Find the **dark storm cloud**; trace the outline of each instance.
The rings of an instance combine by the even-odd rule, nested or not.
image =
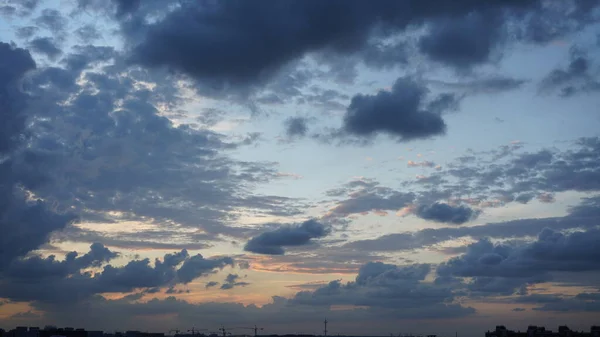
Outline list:
[[[419,40],[419,49],[432,60],[463,70],[469,70],[472,66],[487,63],[490,59],[495,47],[501,38],[503,17],[497,13],[470,13],[462,17],[445,18],[432,22],[429,27],[429,32]]]
[[[240,276],[236,274],[228,274],[226,278],[220,288],[222,290],[227,290],[232,289],[235,287],[243,287],[248,285],[251,283],[240,281],[239,282]]]
[[[443,203],[434,203],[430,205],[420,205],[416,208],[415,213],[416,216],[426,220],[430,220],[436,222],[447,223],[459,225],[474,219],[478,216],[478,212],[468,207],[462,205],[458,206],[453,206]]]
[[[209,275],[226,266],[233,266],[233,260],[228,257],[206,259],[199,254],[190,257],[186,250],[171,254],[165,254],[162,260],[156,259],[152,265],[150,259],[132,260],[123,266],[117,267],[105,263],[116,255],[99,244],[91,245],[91,251],[80,257],[75,253],[69,253],[64,261],[56,261],[53,256],[44,259],[35,256],[30,258],[17,260],[7,267],[0,282],[0,296],[17,301],[35,301],[52,303],[67,302],[75,302],[92,297],[96,294],[115,292],[129,292],[139,289],[152,292],[155,288],[166,287],[173,287],[178,284],[186,284],[197,278]],[[89,267],[99,267],[103,265],[102,271],[92,275],[82,270]]]
[[[452,303],[453,299],[451,289],[422,282],[430,271],[430,265],[425,264],[417,265],[398,266],[377,262],[368,263],[361,267],[354,282],[344,284],[339,281],[334,281],[311,292],[307,291],[301,291],[292,298],[291,303],[315,306],[345,305],[364,306],[393,310],[395,315],[407,318],[422,317],[434,318],[451,317],[458,317],[472,314],[475,310]]]
[[[446,131],[446,124],[439,113],[423,110],[424,101],[427,93],[426,88],[410,78],[399,78],[392,87],[391,91],[380,91],[374,95],[364,95],[360,94],[353,97],[343,120],[343,132],[360,137],[371,137],[380,133],[387,134],[401,141],[408,141],[421,138],[429,138],[439,135],[443,135]],[[438,106],[435,110],[446,110],[449,106]]]
[[[593,73],[591,61],[589,57],[584,53],[576,49],[571,50],[570,62],[567,68],[563,69],[554,69],[539,85],[541,92],[557,92],[562,96],[567,97],[575,95],[579,93],[588,93],[600,90],[600,83]]]
[[[5,154],[14,149],[19,143],[19,138],[25,127],[25,118],[21,111],[26,105],[27,96],[20,89],[20,80],[24,74],[36,68],[36,64],[28,51],[2,42],[0,45],[0,59],[3,61],[0,64],[0,71],[2,82],[0,82],[0,90],[2,90],[1,103],[3,107],[2,112],[2,131],[0,134],[0,153]]]
[[[306,118],[300,117],[290,117],[285,121],[286,133],[287,137],[303,137],[307,134],[308,128]]]
[[[178,269],[177,274],[180,281],[185,284],[190,282],[202,275],[209,273],[213,270],[218,268],[221,269],[227,265],[233,266],[233,259],[227,257],[218,259],[213,259],[209,260],[202,257],[202,255],[198,254],[186,260],[180,268]]]
[[[302,246],[310,243],[311,239],[321,238],[329,234],[329,228],[326,226],[314,220],[309,220],[300,224],[290,225],[284,225],[277,229],[263,233],[250,239],[245,245],[244,250],[255,253],[273,255],[283,255],[285,252],[284,247]]]
[[[535,241],[521,244],[494,244],[488,239],[482,239],[475,243],[468,246],[467,252],[463,255],[451,259],[437,266],[437,275],[444,276],[469,277],[473,279],[467,286],[472,291],[493,293],[510,294],[523,285],[542,282],[550,280],[550,272],[570,272],[599,271],[600,267],[598,261],[600,253],[596,247],[600,239],[600,230],[593,228],[585,231],[581,231],[564,234],[548,229],[542,230]]]
[[[522,23],[514,33],[519,40],[543,45],[554,41],[558,41],[568,35],[580,31],[587,26],[597,21],[595,11],[600,5],[597,0],[567,0],[563,1],[554,1],[540,2],[540,8],[536,11],[521,13],[523,19]]]
[[[234,86],[260,82],[275,73],[278,69],[310,52],[325,51],[337,53],[351,53],[361,51],[379,27],[387,28],[379,31],[395,32],[403,30],[411,23],[418,23],[436,16],[458,16],[475,11],[504,7],[528,7],[536,1],[493,1],[484,3],[468,0],[451,5],[418,1],[399,2],[395,1],[378,1],[376,5],[365,3],[361,1],[262,1],[258,4],[239,1],[220,3],[183,4],[169,12],[163,19],[151,24],[138,24],[146,11],[141,7],[138,11],[129,13],[135,18],[123,22],[124,32],[133,43],[142,42],[133,46],[132,61],[147,66],[166,66],[199,79],[212,81],[221,87],[225,84]],[[366,60],[377,60],[379,55],[372,55]]]
[[[41,37],[32,40],[29,44],[31,50],[35,52],[43,54],[49,58],[49,59],[54,60],[62,54],[62,51],[55,43],[54,39],[47,37]]]
[[[28,175],[14,166],[21,160],[16,158],[27,151],[23,149],[24,141],[29,140],[30,133],[25,129],[28,115],[24,112],[28,106],[30,97],[21,91],[21,79],[27,73],[35,69],[36,65],[28,51],[0,42],[0,118],[2,122],[0,128],[0,154],[3,158],[0,164],[0,231],[4,234],[0,235],[0,272],[16,258],[24,255],[37,248],[47,241],[48,237],[53,231],[63,228],[76,218],[72,214],[64,213],[58,214],[51,211],[46,203],[40,200],[28,200],[27,195],[22,186],[39,185],[48,180],[41,174]],[[28,155],[22,159],[35,166],[39,159],[34,155]]]
[[[14,260],[1,274],[4,277],[14,280],[32,280],[53,277],[63,278],[79,271],[79,270],[91,267],[98,267],[114,258],[118,256],[118,254],[109,250],[101,244],[95,243],[90,246],[90,251],[79,258],[77,252],[72,252],[68,253],[63,261],[58,261],[54,255],[44,258],[35,256],[25,259]]]
[[[226,233],[233,236],[243,235],[239,231],[224,225],[225,214],[235,208],[254,209],[260,212],[283,214],[297,213],[300,204],[292,205],[291,199],[268,196],[247,196],[250,187],[276,177],[277,171],[272,163],[239,162],[228,157],[226,151],[242,145],[226,142],[223,136],[205,129],[197,130],[185,125],[176,126],[168,119],[159,115],[157,105],[175,107],[183,101],[172,84],[175,79],[159,72],[150,72],[135,68],[123,69],[119,54],[111,47],[75,46],[72,53],[63,58],[64,68],[41,68],[30,75],[23,86],[35,97],[37,105],[35,111],[42,119],[37,119],[30,127],[35,136],[31,141],[31,153],[47,159],[36,163],[26,161],[29,157],[20,157],[18,162],[20,173],[42,171],[56,182],[35,190],[65,209],[74,209],[84,216],[97,217],[109,209],[125,212],[127,219],[138,219],[144,215],[148,221],[168,220],[184,226],[202,227],[211,233]],[[138,80],[158,84],[152,91],[137,85]],[[84,82],[75,83],[85,69]]]
[[[578,205],[569,207],[569,214],[576,217],[596,218],[600,217],[600,195],[591,197],[585,198],[584,197],[582,202]]]

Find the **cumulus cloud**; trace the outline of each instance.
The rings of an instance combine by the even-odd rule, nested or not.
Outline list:
[[[233,260],[228,257],[206,259],[199,254],[190,257],[186,250],[171,254],[165,254],[162,259],[156,259],[152,265],[150,259],[132,260],[119,267],[104,263],[117,256],[100,244],[95,244],[90,247],[90,252],[78,258],[76,253],[68,253],[64,261],[57,261],[54,256],[43,259],[36,256],[15,261],[0,273],[3,277],[0,283],[0,296],[17,301],[33,301],[53,303],[76,302],[104,293],[129,292],[140,289],[153,293],[155,288],[167,287],[171,288],[178,284],[186,284],[197,278],[209,275],[226,266],[233,266]],[[90,267],[102,267],[102,271],[94,274],[84,271]]]
[[[363,137],[369,137],[381,133],[388,134],[402,141],[407,141],[420,138],[429,138],[433,136],[445,134],[446,124],[440,115],[434,112],[423,110],[423,101],[427,92],[425,88],[410,78],[399,78],[392,87],[391,91],[381,91],[374,95],[357,95],[353,97],[345,115],[343,129],[347,134]]]
[[[47,241],[48,237],[53,231],[63,228],[77,218],[72,214],[63,212],[58,214],[49,209],[48,205],[42,200],[29,200],[23,186],[41,185],[48,180],[43,174],[35,173],[28,175],[24,172],[14,169],[19,162],[18,158],[23,152],[23,140],[28,138],[26,124],[28,116],[25,112],[29,98],[21,89],[21,80],[25,74],[34,70],[36,65],[28,51],[0,42],[0,107],[0,118],[3,122],[0,128],[0,154],[3,158],[0,164],[0,229],[3,234],[0,238],[0,244],[3,248],[0,252],[0,272],[13,260],[34,250]],[[35,164],[40,158],[32,153],[25,157],[29,164]]]
[[[423,219],[438,222],[459,225],[474,219],[478,216],[479,212],[468,207],[464,206],[454,206],[443,203],[434,203],[430,205],[420,205],[414,210],[415,215]]]
[[[495,46],[499,44],[501,38],[503,17],[500,13],[485,13],[472,12],[461,17],[444,18],[435,21],[430,25],[428,33],[419,39],[419,50],[433,60],[463,70],[468,69],[473,66],[489,62]]]
[[[291,199],[268,196],[247,196],[250,186],[275,178],[277,173],[274,164],[236,161],[229,157],[226,151],[237,148],[239,144],[227,142],[221,134],[204,129],[194,129],[188,125],[174,125],[172,121],[159,114],[159,106],[175,107],[182,102],[169,75],[132,68],[122,68],[122,57],[113,47],[75,46],[56,66],[37,69],[26,50],[12,48],[19,58],[11,61],[7,52],[3,64],[11,64],[11,68],[3,69],[3,78],[11,84],[10,99],[14,101],[14,112],[2,111],[12,116],[4,118],[1,147],[16,146],[21,133],[28,132],[27,150],[18,152],[7,162],[2,163],[4,170],[12,170],[11,179],[53,204],[60,205],[60,211],[71,210],[87,220],[113,221],[105,210],[115,210],[130,219],[169,220],[183,226],[201,227],[209,233],[225,232],[233,236],[245,234],[224,224],[224,215],[236,208],[274,210],[280,215],[298,213],[298,206],[291,206]],[[22,88],[37,102],[27,110],[33,118],[26,131],[22,119],[28,116],[15,110],[22,110],[29,97],[16,88]],[[153,90],[137,85],[138,82],[159,83]],[[47,234],[65,226],[56,224]],[[12,50],[10,46],[2,44],[4,50]],[[26,73],[27,77],[21,82],[19,77]],[[284,204],[293,207],[283,211]],[[27,193],[16,189],[11,193]],[[56,218],[47,215],[48,222]]]
[[[233,259],[228,257],[215,259],[205,259],[202,255],[198,254],[184,261],[180,268],[177,270],[177,274],[179,281],[185,284],[190,282],[202,275],[206,275],[216,269],[221,269],[227,265],[233,266]]]
[[[495,1],[482,4],[465,0],[456,6],[437,5],[432,6],[416,1],[405,3],[386,1],[368,6],[359,1],[332,1],[328,3],[295,1],[276,2],[268,1],[250,5],[240,0],[226,5],[216,4],[201,6],[183,5],[169,13],[166,17],[147,28],[141,43],[134,47],[134,61],[150,66],[165,65],[199,78],[224,80],[233,84],[250,81],[255,81],[308,52],[325,49],[348,52],[357,51],[366,44],[374,27],[383,24],[400,29],[415,21],[425,19],[438,13],[459,14],[498,6],[499,2]],[[310,20],[310,29],[299,30],[294,28]],[[214,35],[207,33],[216,31],[229,33]],[[262,44],[270,46],[268,54]],[[137,8],[138,12],[144,13],[144,8]],[[130,37],[136,36],[132,31]]]
[[[421,264],[402,266],[391,265],[373,261],[362,266],[357,275],[355,281],[344,284],[339,281],[333,281],[328,284],[313,291],[301,291],[292,298],[292,303],[316,306],[349,305],[383,309],[392,311],[395,317],[413,318],[418,317],[438,318],[459,317],[474,313],[473,309],[454,304],[451,290],[445,287],[423,282],[431,267],[427,264]]]
[[[244,250],[260,254],[277,255],[283,255],[285,252],[284,247],[290,247],[306,245],[313,239],[324,237],[329,234],[329,228],[315,220],[309,220],[300,224],[292,225],[284,225],[277,229],[265,232],[257,236],[250,239],[245,245]]]
[[[453,258],[437,267],[437,274],[443,277],[452,276],[473,278],[468,288],[473,291],[510,294],[523,285],[541,282],[550,280],[550,272],[573,272],[596,271],[600,270],[598,262],[598,251],[594,248],[600,237],[600,231],[596,227],[591,229],[564,234],[550,229],[543,229],[534,242],[519,244],[494,244],[488,239],[482,239],[468,246],[467,252],[463,255]]]

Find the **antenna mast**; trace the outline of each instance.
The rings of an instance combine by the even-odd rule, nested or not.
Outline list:
[[[326,318],[324,321],[324,336],[326,337],[327,335],[327,326],[328,322]]]

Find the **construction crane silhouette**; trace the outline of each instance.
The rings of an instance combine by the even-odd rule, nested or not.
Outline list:
[[[195,329],[193,326],[192,329],[186,331],[193,333],[191,334],[194,335],[199,334],[200,331],[206,331],[209,329]]]
[[[258,330],[264,330],[264,328],[260,328],[255,325],[254,327],[237,327],[237,329],[247,329],[252,330],[254,331],[254,335],[255,337],[258,336]]]
[[[225,337],[228,335],[231,335],[231,332],[227,332],[227,329],[223,326],[222,325],[220,329],[219,327],[219,331],[223,332],[222,333],[222,336]]]

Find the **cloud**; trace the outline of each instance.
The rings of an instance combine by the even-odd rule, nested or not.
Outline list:
[[[445,89],[448,89],[460,91],[467,95],[484,94],[491,94],[504,92],[514,90],[520,88],[528,82],[527,80],[507,77],[503,75],[492,75],[488,76],[483,76],[470,80],[465,80],[458,82],[450,82],[435,80],[427,80],[427,82]]]
[[[407,167],[424,167],[431,168],[436,166],[436,164],[434,162],[428,161],[417,162],[409,160],[407,163]]]
[[[329,228],[315,220],[309,220],[300,224],[292,225],[284,225],[277,229],[263,233],[250,239],[245,245],[244,250],[255,253],[273,255],[283,255],[285,252],[284,247],[292,247],[305,245],[309,243],[311,239],[321,238],[329,234]]]
[[[552,301],[545,301],[533,302],[542,305],[534,308],[532,310],[551,312],[565,312],[569,311],[578,312],[600,312],[600,293],[580,293],[571,297],[557,297]]]
[[[395,211],[400,209],[411,203],[415,197],[415,193],[397,191],[388,187],[378,186],[377,182],[368,183],[361,181],[353,181],[342,188],[334,191],[329,191],[329,195],[338,195],[349,194],[346,198],[336,203],[326,216],[328,218],[345,217],[349,215],[381,210]],[[355,191],[355,187],[362,187]]]
[[[174,297],[168,297],[164,299],[151,299],[147,301],[129,301],[125,299],[112,300],[96,297],[84,303],[56,307],[53,311],[46,303],[34,303],[35,310],[44,311],[44,319],[51,321],[58,325],[65,326],[70,322],[77,321],[80,325],[93,327],[100,326],[110,329],[124,330],[128,326],[143,326],[151,330],[159,330],[164,324],[163,320],[156,319],[156,316],[173,316],[172,322],[177,326],[192,326],[199,316],[210,321],[221,321],[227,318],[233,326],[251,326],[255,324],[262,326],[268,325],[271,332],[283,334],[291,330],[300,331],[314,320],[313,316],[326,317],[340,325],[339,331],[348,333],[357,328],[375,320],[381,320],[381,324],[392,330],[395,325],[386,323],[395,318],[415,319],[463,317],[472,314],[475,310],[457,305],[443,303],[434,306],[428,303],[435,302],[435,298],[444,298],[444,292],[426,293],[427,287],[421,289],[424,300],[421,305],[412,299],[410,293],[404,294],[410,301],[399,307],[373,305],[369,308],[350,308],[346,310],[331,310],[328,306],[302,305],[290,299],[274,296],[270,302],[260,307],[255,305],[244,305],[239,303],[217,302],[190,303]],[[414,310],[407,309],[413,302],[420,306]],[[396,284],[409,283],[412,281],[396,280]],[[372,300],[375,304],[381,297],[377,297]],[[374,286],[368,289],[378,289]],[[83,310],[86,306],[90,310]],[[398,294],[403,290],[398,289]]]
[[[48,30],[54,34],[59,34],[63,32],[68,24],[67,20],[58,10],[46,8],[42,10],[41,14],[35,19],[35,23],[40,27]]]
[[[90,24],[89,24],[79,27],[75,32],[75,33],[82,43],[90,43],[96,40],[101,38],[101,34],[96,27]]]
[[[581,228],[586,229],[591,229],[597,226],[600,213],[600,203],[599,198],[587,198],[579,205],[570,208],[568,215],[563,217],[539,218],[521,219],[517,220],[464,227],[429,228],[416,231],[390,234],[384,235],[374,239],[358,240],[346,243],[342,247],[348,249],[367,252],[386,251],[404,251],[423,248],[447,241],[468,237],[476,239],[492,238],[497,239],[513,239],[527,237],[535,237],[546,228],[559,231]]]
[[[430,271],[430,265],[424,264],[401,266],[386,264],[379,262],[370,262],[361,267],[354,282],[343,284],[339,281],[334,281],[311,292],[307,291],[301,291],[292,298],[292,303],[315,306],[345,305],[383,309],[392,313],[394,317],[413,318],[419,317],[436,318],[460,317],[472,314],[475,310],[453,303],[453,295],[449,288],[422,282]]]
[[[562,96],[567,97],[582,93],[596,92],[600,90],[600,83],[594,76],[591,71],[591,61],[586,54],[576,49],[572,49],[570,55],[570,61],[567,69],[555,69],[543,79],[539,85],[540,92],[557,92]]]
[[[177,274],[179,281],[185,284],[192,281],[200,276],[210,273],[215,269],[221,269],[228,265],[233,266],[233,259],[227,257],[223,258],[213,259],[205,259],[202,255],[198,254],[186,260],[181,267],[177,270]]]
[[[343,131],[348,134],[363,137],[369,137],[379,133],[385,133],[401,141],[408,141],[421,138],[428,138],[438,135],[443,135],[446,131],[446,124],[438,113],[422,110],[423,101],[426,94],[426,89],[410,78],[399,78],[394,84],[390,92],[381,91],[374,95],[356,95],[352,99],[343,120]]]
[[[0,274],[3,278],[0,282],[0,296],[15,301],[31,301],[53,303],[72,303],[91,298],[98,294],[109,293],[125,293],[140,289],[152,292],[157,288],[166,287],[172,288],[178,284],[186,284],[200,277],[206,276],[229,265],[233,267],[233,260],[228,257],[221,257],[206,259],[199,254],[190,257],[186,249],[176,253],[165,254],[162,259],[156,259],[152,265],[150,259],[131,260],[122,266],[114,266],[106,263],[116,255],[97,243],[90,247],[90,252],[80,257],[75,253],[68,253],[64,261],[57,261],[54,256],[43,259],[37,256],[14,261]],[[92,274],[85,270],[90,267],[102,267],[102,271]]]
[[[600,239],[600,230],[593,228],[565,234],[549,229],[542,230],[535,241],[518,244],[494,244],[488,239],[482,239],[468,246],[467,252],[463,255],[453,258],[437,266],[437,274],[441,276],[471,277],[472,281],[468,286],[471,291],[510,294],[518,288],[526,284],[537,283],[550,280],[550,272],[573,272],[596,271],[600,270],[597,249],[593,248]]]
[[[551,201],[550,196],[561,192],[570,191],[591,192],[600,191],[600,185],[594,183],[600,175],[600,168],[597,164],[600,159],[600,140],[596,137],[576,139],[570,148],[565,150],[553,149],[542,149],[535,152],[525,153],[521,152],[522,145],[516,144],[504,146],[497,150],[478,152],[471,156],[461,157],[442,168],[431,172],[417,180],[404,182],[401,190],[389,189],[389,193],[400,193],[409,190],[414,196],[414,204],[429,204],[441,201],[452,204],[463,204],[481,209],[506,205],[513,202],[526,203],[540,196],[545,201]],[[503,164],[496,164],[501,159]]]
[[[440,114],[448,112],[453,112],[459,110],[461,100],[466,96],[462,95],[460,96],[453,93],[442,93],[433,100],[427,104],[427,110],[434,113]]]
[[[82,269],[93,267],[98,267],[107,262],[115,258],[118,254],[111,251],[101,244],[95,243],[90,246],[90,251],[79,258],[77,252],[71,252],[67,254],[65,260],[61,261],[56,261],[54,254],[44,259],[38,256],[33,256],[29,258],[13,260],[0,274],[8,278],[26,280],[43,279],[49,277],[59,277],[63,278],[77,272]]]
[[[251,283],[241,281],[237,281],[240,279],[240,276],[236,274],[228,274],[226,278],[220,288],[222,290],[227,290],[232,289],[235,287],[243,287],[248,285]]]
[[[289,137],[303,137],[307,134],[308,130],[307,122],[306,118],[300,117],[289,117],[285,122],[286,130],[286,135]]]
[[[16,29],[15,34],[18,37],[22,39],[29,39],[35,35],[35,34],[39,29],[38,27],[32,26],[24,26]]]
[[[134,22],[144,22],[144,18],[155,10],[155,3],[137,6],[135,11],[129,10],[122,23],[123,32],[132,46],[132,61],[150,67],[165,66],[203,81],[212,82],[214,86],[223,88],[245,86],[263,82],[285,66],[307,54],[318,52],[356,54],[363,57],[367,64],[388,64],[387,58],[377,50],[365,53],[372,38],[385,37],[402,30],[413,23],[419,23],[435,17],[442,13],[450,17],[500,7],[528,7],[530,3],[493,1],[484,3],[462,1],[454,6],[440,5],[432,6],[419,1],[400,3],[392,1],[382,1],[374,5],[366,5],[360,1],[330,1],[326,3],[287,0],[283,2],[268,1],[250,5],[242,1],[231,2],[226,5],[220,3],[199,5],[183,4],[167,12],[164,17],[151,24],[135,25]],[[169,7],[168,3],[162,6],[164,11]],[[297,29],[303,25],[311,29]],[[490,37],[482,35],[481,40]],[[486,46],[494,42],[485,42]]]
[[[475,65],[483,64],[489,61],[496,46],[500,43],[503,19],[501,13],[486,13],[472,12],[463,16],[458,17],[445,17],[432,22],[429,27],[428,33],[419,39],[419,49],[432,60],[463,70],[468,69]]]
[[[415,215],[423,219],[438,222],[459,225],[474,219],[478,216],[479,212],[465,206],[453,206],[443,203],[434,203],[430,205],[420,205],[414,210]]]
[[[49,59],[54,60],[62,54],[62,50],[56,46],[55,42],[52,38],[46,37],[36,38],[30,42],[30,48],[35,52],[43,54],[49,58]]]
[[[597,1],[563,1],[555,3],[549,2],[540,2],[538,10],[523,14],[523,21],[520,29],[515,32],[518,39],[526,42],[544,45],[553,42],[563,39],[570,34],[578,32],[594,21],[595,14],[594,11],[598,6]]]
[[[159,113],[159,107],[175,107],[183,102],[172,77],[160,72],[152,72],[137,68],[123,68],[121,54],[112,48],[86,45],[73,47],[73,51],[65,56],[57,66],[35,69],[33,61],[27,70],[31,70],[23,82],[23,87],[35,100],[36,104],[29,109],[36,122],[28,125],[28,150],[20,153],[10,162],[12,169],[22,182],[23,186],[34,191],[37,196],[60,206],[60,210],[70,210],[81,215],[83,220],[95,220],[102,217],[111,218],[104,213],[109,210],[123,213],[125,218],[131,220],[144,218],[148,223],[175,222],[174,228],[189,226],[200,228],[214,235],[227,232],[231,236],[243,235],[240,231],[225,224],[226,213],[233,215],[233,209],[253,210],[258,213],[274,211],[277,215],[298,213],[299,203],[292,207],[291,199],[271,196],[249,196],[252,186],[278,177],[275,164],[233,160],[226,152],[242,145],[228,142],[223,135],[204,129],[195,129],[186,124],[176,125]],[[153,83],[153,90],[148,90],[142,83]],[[16,60],[10,71],[20,69]],[[25,62],[28,58],[22,57],[18,62]]]
[[[34,12],[38,7],[42,0],[8,0],[3,2],[5,5],[0,7],[5,15],[11,15],[15,14],[19,16],[24,17],[28,16]]]
[[[28,109],[29,98],[21,89],[21,82],[24,75],[34,70],[36,65],[28,51],[0,42],[0,106],[0,118],[3,122],[0,128],[0,156],[4,157],[0,164],[0,229],[3,234],[0,238],[0,244],[3,248],[0,252],[0,272],[13,260],[34,250],[47,241],[48,237],[53,231],[63,228],[77,218],[73,214],[65,212],[58,214],[50,210],[45,202],[38,199],[28,200],[27,193],[23,188],[34,184],[41,185],[48,180],[41,174],[26,176],[26,172],[15,170],[15,166],[19,161],[18,157],[23,153],[27,153],[23,146],[29,135],[26,125],[28,115],[24,112]],[[39,158],[31,154],[23,159],[34,165]]]
[[[206,283],[205,288],[209,288],[217,286],[220,283],[215,281],[209,281],[211,282]]]

